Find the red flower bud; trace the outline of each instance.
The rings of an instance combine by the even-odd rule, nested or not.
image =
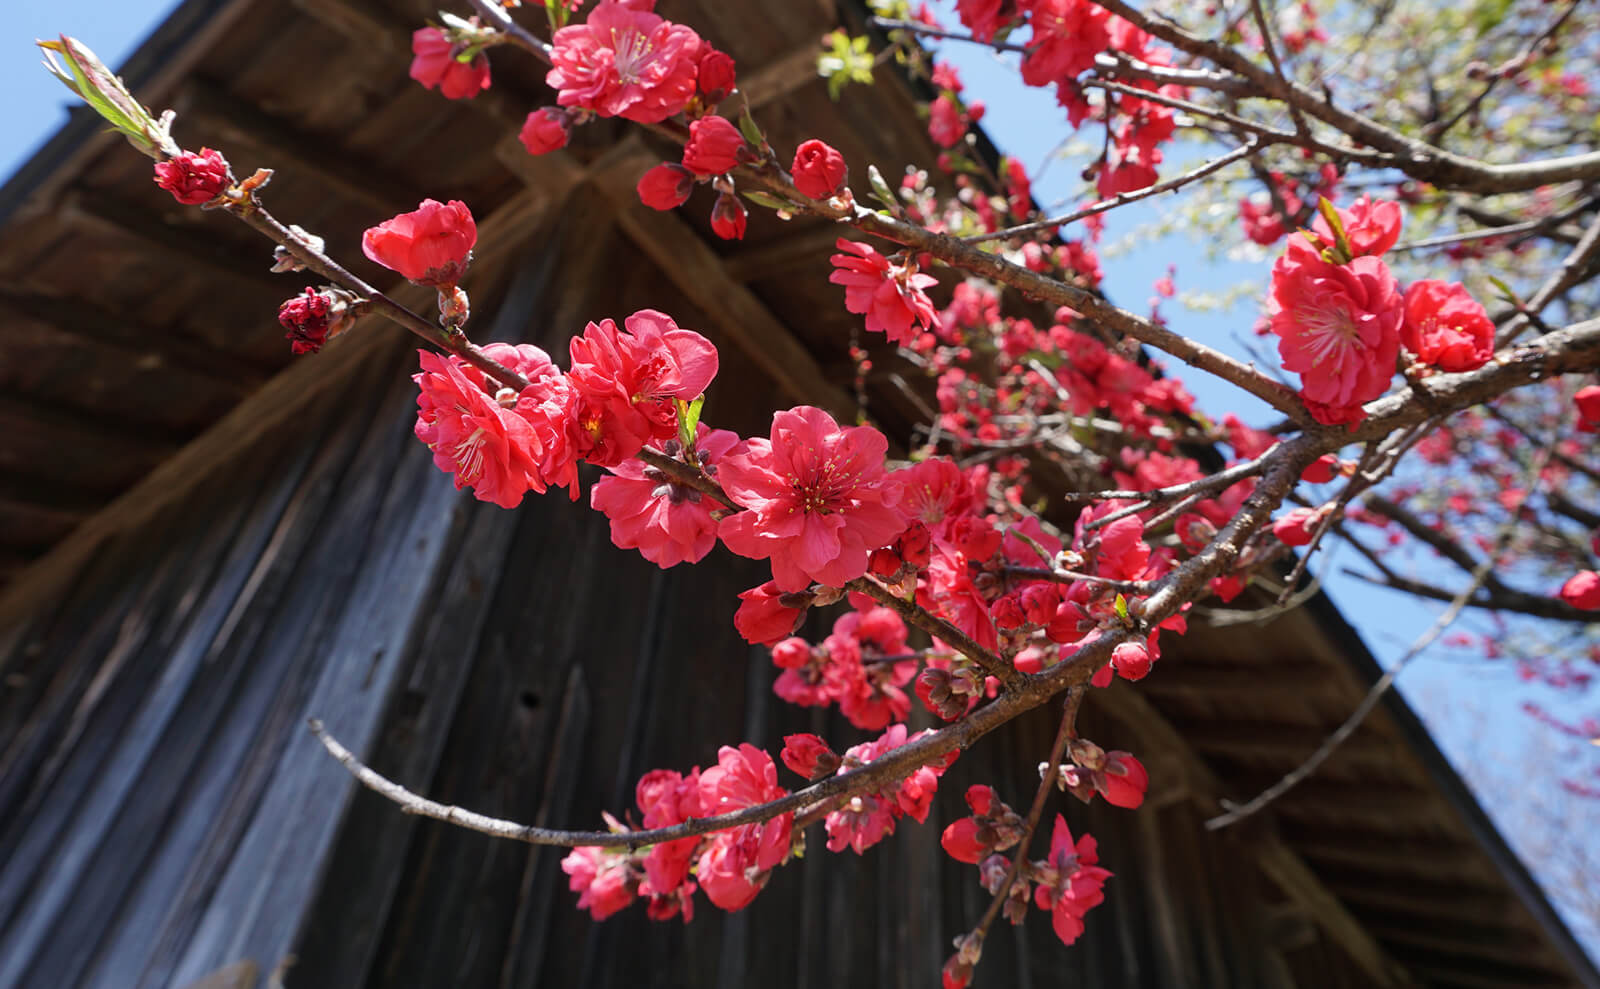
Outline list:
[[[178,202],[187,205],[203,204],[217,197],[226,189],[229,177],[229,164],[220,152],[209,148],[202,148],[199,153],[184,151],[165,162],[159,162],[154,165],[155,181],[158,186],[170,192]]]
[[[1591,427],[1600,426],[1600,385],[1589,385],[1579,390],[1573,398],[1582,422]]]
[[[1100,791],[1107,801],[1115,806],[1132,809],[1142,805],[1148,786],[1148,773],[1139,761],[1128,752],[1115,751],[1107,754],[1104,772],[1098,780]]]
[[[737,127],[725,118],[717,116],[709,116],[693,122],[690,126],[690,138],[684,149],[682,165],[698,176],[706,177],[723,174],[732,170],[742,161],[749,160],[748,149]]]
[[[1203,550],[1217,534],[1216,526],[1209,520],[1197,513],[1185,513],[1176,520],[1174,530],[1184,548],[1191,553],[1197,553]]]
[[[794,185],[799,192],[812,199],[823,200],[833,197],[843,190],[848,175],[845,161],[839,152],[822,141],[813,139],[801,144],[795,155],[792,167]]]
[[[997,793],[988,785],[976,784],[969,787],[964,796],[965,801],[974,814],[981,816],[993,816],[996,812],[996,804],[1002,812],[1005,808],[1004,804],[999,802]]]
[[[963,817],[950,824],[941,835],[940,844],[949,855],[959,861],[975,865],[988,853],[990,846],[980,840],[978,835],[979,825],[974,817]]]
[[[697,87],[707,103],[714,105],[724,99],[736,86],[735,62],[732,57],[716,49],[709,49],[699,60],[697,68]]]
[[[454,199],[445,205],[429,198],[423,201],[416,211],[402,214],[364,232],[362,243],[363,251],[368,258],[419,284],[438,286],[457,283],[466,270],[476,238],[476,227],[468,206]]]
[[[1027,622],[1027,617],[1020,603],[1015,595],[1009,594],[994,601],[990,607],[991,615],[995,625],[1003,631],[1009,631],[1017,629]]]
[[[785,605],[783,601],[784,595],[773,580],[738,594],[742,602],[734,617],[736,629],[748,643],[770,644],[791,635],[804,615],[803,610]]]
[[[564,109],[557,107],[544,107],[529,113],[519,133],[519,139],[529,154],[538,155],[548,153],[565,147],[569,141],[572,123],[571,115]]]
[[[780,755],[785,765],[799,775],[813,781],[835,773],[841,764],[841,758],[818,736],[808,733],[785,736],[785,745]]]
[[[670,210],[682,204],[689,198],[695,183],[694,175],[680,165],[669,163],[663,163],[647,171],[638,182],[637,191],[641,200],[645,205],[657,210]]]
[[[746,209],[735,194],[721,193],[714,204],[710,218],[713,232],[722,239],[742,239],[745,234],[748,214]]]
[[[891,548],[880,548],[873,551],[869,558],[868,569],[872,574],[886,579],[893,578],[899,571],[902,562],[898,554]]]
[[[1301,475],[1301,479],[1309,483],[1319,484],[1328,482],[1339,472],[1339,458],[1334,454],[1324,454],[1306,468]]]
[[[1061,595],[1057,586],[1050,583],[1034,583],[1024,588],[1020,594],[1020,602],[1029,623],[1041,626],[1048,625],[1053,619],[1061,601]]]
[[[290,340],[293,354],[317,353],[326,341],[332,317],[332,300],[326,295],[307,285],[303,295],[293,297],[281,304],[278,314],[279,323],[287,329],[286,339]]]
[[[772,646],[772,656],[774,664],[781,668],[791,669],[803,666],[812,659],[812,649],[809,643],[799,637],[789,637]]]
[[[1567,580],[1561,589],[1560,596],[1566,603],[1575,608],[1583,610],[1600,610],[1600,573],[1590,570],[1584,570],[1577,573]]]
[[[1311,542],[1320,517],[1316,510],[1307,508],[1297,508],[1273,523],[1272,530],[1281,541],[1290,546],[1295,547],[1305,546]]]
[[[1146,646],[1138,642],[1124,642],[1115,647],[1112,656],[1112,665],[1118,674],[1129,680],[1139,680],[1148,674],[1153,664]]]
[[[931,535],[926,525],[919,520],[912,522],[897,540],[896,547],[900,558],[917,570],[926,569],[930,559]]]

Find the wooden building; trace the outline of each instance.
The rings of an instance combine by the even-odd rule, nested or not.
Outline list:
[[[1019,722],[966,753],[946,777],[933,819],[858,857],[821,851],[780,870],[750,909],[727,916],[705,905],[691,925],[649,923],[637,910],[597,925],[575,910],[556,853],[409,818],[355,785],[305,730],[312,715],[381,771],[433,798],[525,822],[588,827],[626,804],[644,770],[709,764],[719,743],[746,740],[775,751],[784,732],[818,729],[847,745],[849,728],[775,702],[770,662],[731,630],[734,593],[761,580],[763,565],[731,557],[667,573],[611,545],[599,514],[551,495],[509,513],[458,494],[412,437],[414,344],[391,325],[363,325],[319,355],[290,362],[274,308],[304,281],[268,274],[269,247],[228,218],[177,206],[151,183],[148,164],[81,113],[0,192],[0,562],[0,989],[94,987],[928,986],[987,896],[937,845],[968,781],[991,781],[1025,804],[1054,726],[1048,713]],[[1378,670],[1350,628],[1321,598],[1265,627],[1192,630],[1144,683],[1095,693],[1082,720],[1086,735],[1144,757],[1155,783],[1141,811],[1062,805],[1075,829],[1093,831],[1115,876],[1080,945],[1062,948],[1041,916],[989,939],[980,986],[1600,986],[1600,977],[1409,711],[1394,694],[1317,776],[1248,824],[1213,835],[1200,826],[1222,797],[1244,798],[1301,761],[1358,700]],[[479,338],[535,341],[558,355],[586,320],[660,307],[716,340],[724,360],[707,419],[745,432],[762,431],[775,403],[853,409],[846,348],[855,324],[826,280],[833,228],[756,214],[742,244],[709,237],[705,191],[674,214],[640,208],[632,186],[659,151],[602,124],[583,129],[568,152],[531,159],[511,136],[526,109],[548,101],[532,60],[496,56],[492,91],[453,105],[407,80],[409,32],[433,13],[426,0],[187,0],[124,68],[146,103],[177,108],[179,141],[222,148],[238,168],[275,167],[268,203],[351,261],[361,229],[429,197],[465,199],[480,219],[479,259],[469,279]],[[745,87],[780,148],[815,135],[888,172],[931,155],[908,83],[885,68],[877,85],[833,104],[811,70],[819,35],[864,16],[851,0],[662,0],[661,7],[739,58]],[[918,414],[883,360],[867,401],[885,431],[904,436]],[[420,308],[432,300],[402,285],[396,294]]]

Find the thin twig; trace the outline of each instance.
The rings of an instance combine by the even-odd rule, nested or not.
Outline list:
[[[1273,785],[1242,805],[1226,800],[1221,801],[1226,812],[1205,821],[1206,830],[1214,831],[1226,827],[1257,813],[1314,773],[1360,726],[1405,668],[1442,634],[1456,619],[1488,577],[1501,550],[1515,530],[1517,510],[1527,499],[1547,459],[1543,455],[1534,457],[1534,466],[1528,473],[1531,482],[1497,535],[1495,548],[1473,573],[1471,582],[1460,591],[1441,615],[1371,687],[1352,713],[1307,759]]]
[[[1253,133],[1240,147],[1183,174],[1134,192],[1120,193],[1113,197],[1068,214],[1009,227],[990,233],[964,236],[962,240],[975,243],[1003,239],[1012,236],[1064,226],[1133,202],[1178,189],[1213,173],[1255,152],[1263,146],[1261,139]]]
[[[1007,871],[994,893],[990,905],[969,935],[980,944],[1003,908],[1011,889],[1027,861],[1031,843],[1041,819],[1050,792],[1055,786],[1057,775],[1056,767],[1060,766],[1068,741],[1075,733],[1075,719],[1084,694],[1083,687],[1069,689],[1065,698],[1063,712],[1044,772],[1024,824],[1022,835]]]

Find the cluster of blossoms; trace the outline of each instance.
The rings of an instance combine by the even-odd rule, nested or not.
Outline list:
[[[1286,368],[1302,376],[1301,397],[1314,418],[1325,424],[1354,424],[1365,418],[1364,405],[1387,391],[1402,345],[1417,366],[1455,373],[1480,368],[1493,354],[1494,327],[1483,308],[1458,284],[1422,279],[1402,291],[1381,256],[1398,242],[1402,213],[1397,203],[1362,198],[1348,210],[1337,210],[1338,230],[1320,215],[1311,234],[1297,234],[1274,266],[1271,279],[1270,320]]]
[[[1025,861],[1007,895],[1002,914],[1014,925],[1024,921],[1030,903],[1050,914],[1053,930],[1064,945],[1072,945],[1085,931],[1084,915],[1104,900],[1103,885],[1114,874],[1099,865],[1097,843],[1090,834],[1074,839],[1064,817],[1056,815],[1050,846],[1045,859]],[[1023,837],[1023,821],[989,786],[973,785],[964,796],[973,815],[956,820],[942,833],[941,844],[952,857],[978,866],[982,884],[993,894],[998,893],[1011,864],[1003,854]],[[944,989],[963,989],[970,981],[982,945],[968,943],[945,963],[943,978]]]
[[[1173,108],[1129,93],[1107,94],[1104,102],[1092,103],[1079,79],[1103,53],[1112,52],[1157,68],[1174,64],[1171,51],[1153,44],[1148,33],[1089,0],[960,0],[957,5],[958,18],[976,39],[986,42],[1025,26],[1031,31],[1021,63],[1021,79],[1027,86],[1052,87],[1073,128],[1092,118],[1107,128],[1107,154],[1093,166],[1097,177],[1097,190],[1102,199],[1154,185],[1162,158],[1160,146],[1172,138],[1176,128]],[[1139,77],[1131,85],[1162,97],[1181,99],[1188,95],[1185,87],[1170,83],[1160,85]]]

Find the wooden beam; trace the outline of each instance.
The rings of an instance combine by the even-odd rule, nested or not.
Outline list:
[[[1163,695],[1187,695],[1212,699],[1233,696],[1259,698],[1303,698],[1309,703],[1331,701],[1336,704],[1343,702],[1343,690],[1330,696],[1326,692],[1329,682],[1330,668],[1320,663],[1303,661],[1273,662],[1235,666],[1212,664],[1203,665],[1181,661],[1159,668],[1141,684],[1141,688]],[[1350,706],[1354,705],[1359,696],[1351,695]]]
[[[820,79],[817,68],[820,45],[810,42],[763,64],[758,70],[739,79],[738,88],[743,92],[754,109],[781,99]]]
[[[23,620],[45,602],[53,599],[74,576],[80,563],[107,537],[146,522],[164,506],[210,478],[221,465],[230,461],[236,449],[252,444],[267,433],[283,428],[318,394],[345,381],[360,366],[385,354],[404,333],[379,316],[367,316],[313,359],[295,361],[176,454],[167,458],[100,512],[85,521],[46,554],[16,573],[0,594],[0,629]],[[553,202],[549,197],[530,190],[512,197],[478,224],[478,249],[483,258],[503,258],[534,229],[537,219]],[[402,283],[391,294],[420,313],[435,303],[433,291]],[[468,274],[469,287],[493,272],[486,264]]]
[[[1326,935],[1364,971],[1375,986],[1389,987],[1409,985],[1413,981],[1309,868],[1290,849],[1268,833],[1250,838],[1260,870],[1311,916]],[[1209,813],[1222,811],[1217,795],[1224,791],[1220,782],[1179,733],[1140,691],[1119,683],[1108,689],[1094,692],[1094,703],[1124,726],[1128,734],[1153,751],[1175,752],[1181,761],[1184,781],[1199,804]]]
[[[216,135],[212,143],[233,140],[271,153],[270,166],[287,174],[298,174],[314,181],[320,186],[368,208],[378,215],[390,215],[418,203],[423,196],[370,163],[352,160],[332,141],[307,133],[288,121],[264,112],[257,106],[227,94],[222,83],[201,79],[190,79],[181,86],[176,99],[182,119],[186,114],[202,119],[206,133]]]
[[[791,232],[782,238],[767,244],[743,250],[725,261],[727,274],[738,282],[747,282],[788,270],[807,261],[819,261],[835,252],[835,242],[842,236],[848,237],[852,232],[851,228],[835,223],[822,221]]]
[[[213,229],[171,223],[163,214],[145,206],[119,200],[103,193],[79,188],[69,193],[62,203],[62,214],[115,232],[138,242],[156,252],[175,255],[188,264],[225,279],[230,284],[246,283],[272,295],[285,295],[285,284],[271,273],[272,251],[265,241],[259,249],[246,248],[233,241],[225,241]]]
[[[719,257],[691,226],[672,213],[653,210],[639,203],[636,188],[638,177],[660,159],[629,139],[594,164],[589,179],[616,205],[619,225],[698,308],[708,314],[722,334],[744,351],[790,400],[824,407],[842,420],[854,420],[856,406],[852,398],[826,378],[810,353],[750,290],[727,274]]]
[[[57,435],[52,438],[64,443],[108,443],[129,450],[139,457],[158,457],[174,451],[188,438],[185,433],[167,428],[129,422],[122,414],[96,414],[52,400],[11,392],[0,395],[0,419]]]
[[[104,309],[84,299],[49,296],[0,288],[0,304],[34,320],[47,324],[60,333],[86,340],[97,346],[107,346],[124,351],[134,360],[154,355],[164,365],[210,380],[237,392],[248,392],[266,379],[275,370],[240,357],[200,340],[178,336],[168,329],[141,325],[128,316]]]
[[[1341,827],[1336,837],[1321,829],[1312,829],[1312,836],[1302,840],[1291,839],[1302,855],[1310,861],[1327,865],[1330,870],[1365,869],[1376,875],[1393,874],[1440,876],[1457,878],[1465,874],[1480,876],[1492,882],[1497,881],[1496,875],[1480,862],[1476,848],[1465,844],[1433,838],[1424,839],[1399,837],[1388,833],[1366,836]]]

